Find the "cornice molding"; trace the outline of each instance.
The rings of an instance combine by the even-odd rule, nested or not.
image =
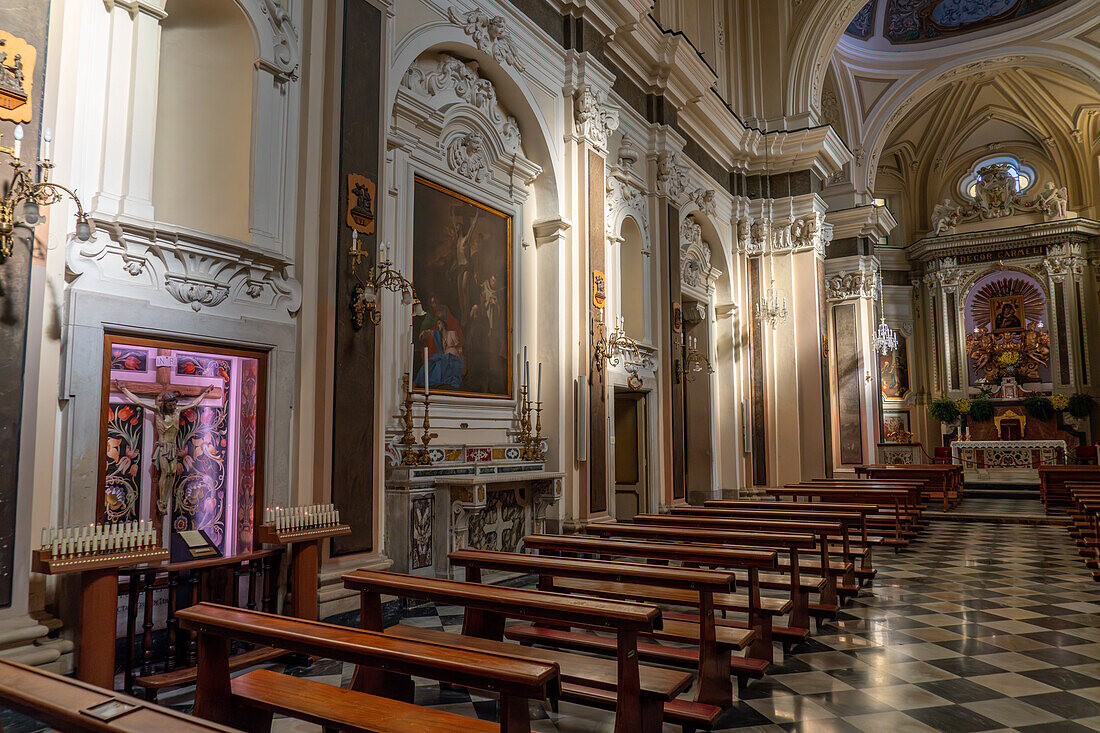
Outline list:
[[[927,262],[942,257],[983,253],[1013,246],[1036,245],[1055,245],[1085,242],[1089,239],[1100,237],[1100,221],[1089,219],[1077,218],[1015,227],[924,238],[913,243],[906,249],[909,259],[914,262]]]
[[[833,235],[835,239],[845,239],[855,237],[864,237],[872,239],[876,242],[887,236],[897,226],[897,222],[887,207],[870,204],[851,208],[838,210],[830,210],[826,215],[826,221],[833,225]]]

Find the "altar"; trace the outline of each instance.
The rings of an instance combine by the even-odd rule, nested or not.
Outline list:
[[[515,552],[526,535],[547,531],[548,511],[561,499],[564,473],[547,470],[543,461],[526,458],[520,446],[514,444],[444,445],[430,447],[431,463],[426,465],[404,465],[396,442],[387,449],[386,511],[389,528],[386,551],[394,563],[392,569],[398,572],[448,578],[451,569],[447,557],[452,550],[469,548]]]
[[[951,442],[952,462],[963,466],[964,481],[969,484],[1040,484],[1038,467],[1065,464],[1066,442],[1062,440],[958,440]]]

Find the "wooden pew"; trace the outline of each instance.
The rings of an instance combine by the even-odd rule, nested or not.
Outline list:
[[[793,518],[797,516],[820,515],[828,521],[828,516],[835,513],[846,514],[850,513],[858,515],[859,542],[872,548],[882,544],[881,537],[870,537],[868,526],[868,518],[878,514],[879,506],[871,504],[839,504],[819,502],[785,502],[780,500],[765,502],[754,500],[706,500],[702,508],[734,512],[739,516],[768,518],[778,513]],[[855,568],[855,572],[862,582],[869,585],[877,575],[877,571],[873,567],[873,552],[869,549],[861,559],[860,566]],[[672,507],[672,514],[683,513],[698,509],[698,507]]]
[[[946,511],[958,505],[962,498],[963,482],[962,465],[926,464],[896,465],[873,464],[855,467],[857,475],[864,475],[873,480],[882,479],[919,479],[925,481],[924,497],[931,501],[938,499],[942,501],[943,510]]]
[[[732,705],[731,665],[732,651],[744,649],[756,640],[756,631],[728,628],[715,623],[714,594],[731,593],[737,588],[735,576],[728,572],[561,558],[525,554],[466,549],[453,552],[448,556],[453,566],[465,568],[469,582],[481,582],[481,573],[486,570],[500,570],[538,575],[539,589],[551,591],[567,584],[572,592],[584,581],[589,581],[588,590],[610,589],[618,585],[622,590],[632,586],[652,586],[654,595],[665,600],[679,592],[681,603],[689,599],[698,612],[695,621],[665,619],[660,630],[641,632],[643,636],[697,646],[697,701],[722,707]],[[559,626],[579,625],[565,620]]]
[[[905,489],[868,489],[799,484],[778,488],[766,488],[765,492],[770,496],[814,499],[838,503],[872,503],[893,508],[893,536],[883,535],[883,544],[894,547],[896,553],[908,545],[910,536],[915,536],[912,518],[916,511],[910,509],[910,491]]]
[[[0,709],[10,709],[53,728],[70,733],[150,733],[234,733],[238,730],[194,717],[84,682],[40,669],[0,659]],[[83,711],[114,702],[133,708],[109,720],[103,720]]]
[[[873,548],[882,544],[879,537],[868,537],[865,524],[866,511],[825,511],[807,512],[795,504],[788,509],[774,509],[770,503],[764,508],[749,508],[677,506],[671,508],[670,515],[756,521],[810,521],[835,522],[840,524],[845,558],[854,564],[853,574],[857,578],[860,586],[874,578],[873,559]],[[841,591],[854,594],[859,590],[857,585],[846,585]]]
[[[735,547],[775,549],[790,559],[779,558],[780,571],[792,572],[792,568],[798,568],[799,574],[820,575],[825,582],[818,604],[810,603],[804,608],[796,604],[791,611],[789,624],[794,627],[808,627],[810,616],[816,617],[819,627],[824,618],[835,617],[839,609],[838,580],[849,572],[852,564],[840,561],[827,561],[824,549],[812,534],[769,533],[683,528],[654,525],[615,523],[592,523],[585,528],[585,533],[602,537],[720,545]],[[800,553],[804,551],[817,551],[820,559],[817,563]]]
[[[794,575],[765,574],[760,571],[778,571],[778,557],[775,551],[749,551],[714,545],[679,543],[641,542],[592,538],[579,535],[528,535],[523,541],[526,548],[540,552],[563,553],[598,556],[602,559],[634,558],[650,561],[680,562],[684,567],[706,567],[736,570],[739,582],[750,589],[747,605],[735,596],[716,596],[715,603],[718,610],[726,609],[748,614],[748,621],[724,619],[718,622],[740,628],[755,628],[760,636],[754,647],[773,640],[780,641],[786,649],[807,639],[808,627],[775,626],[772,617],[794,608],[807,593],[819,593],[824,586],[823,579],[812,582],[801,578],[796,568]],[[783,590],[790,594],[790,603],[779,603],[777,599],[760,596],[759,603],[755,602],[758,595],[752,588]],[[761,649],[753,655],[751,646],[749,655],[772,662],[774,656]],[[807,606],[804,598],[800,605]]]
[[[734,518],[720,518],[680,514],[641,514],[634,517],[634,523],[639,524],[702,529],[706,528],[733,531],[745,531],[769,533],[792,533],[811,534],[815,537],[823,568],[831,556],[830,537],[840,537],[846,570],[843,577],[852,595],[857,591],[855,587],[854,567],[851,563],[851,551],[846,522],[830,522],[813,518],[809,520],[791,521],[764,520],[753,518],[740,519]]]
[[[249,730],[269,731],[273,712],[320,723],[326,727],[351,730],[386,730],[397,708],[406,721],[416,722],[423,731],[439,711],[427,711],[412,705],[397,706],[396,701],[411,703],[413,688],[411,675],[500,694],[500,730],[527,733],[530,729],[529,700],[542,700],[557,691],[558,671],[556,665],[503,655],[459,649],[389,636],[384,634],[202,602],[178,613],[182,627],[198,633],[198,674],[194,710],[196,715],[216,722],[247,721]],[[357,664],[354,692],[327,685],[300,687],[301,678],[274,679],[257,670],[229,680],[229,651],[231,639]],[[337,719],[336,714],[355,715],[354,720]]]
[[[1041,499],[1048,514],[1055,510],[1062,509],[1069,506],[1070,498],[1066,483],[1083,483],[1100,482],[1100,466],[1080,465],[1059,465],[1057,466],[1039,466],[1040,488]]]
[[[616,732],[660,731],[662,719],[694,727],[710,727],[717,720],[722,708],[676,699],[693,683],[693,675],[663,668],[638,665],[638,634],[662,628],[662,612],[655,606],[504,587],[359,569],[342,576],[345,588],[360,592],[362,628],[382,632],[382,594],[465,608],[464,635],[397,624],[384,631],[390,635],[477,650],[513,655],[558,665],[561,677],[561,698],[582,704],[598,701],[605,708],[608,701],[616,712]],[[583,627],[616,633],[616,660],[608,660],[565,652],[530,649],[502,641],[504,626],[507,619],[560,622],[565,618]]]
[[[1096,483],[1067,483],[1066,488],[1070,496],[1071,504],[1068,510],[1070,519],[1069,532],[1073,536],[1087,567],[1093,571],[1094,580],[1100,581],[1100,482]]]

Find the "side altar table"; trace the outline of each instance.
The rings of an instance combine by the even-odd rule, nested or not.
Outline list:
[[[404,465],[395,443],[388,450],[386,487],[387,553],[393,561],[393,571],[432,577],[450,577],[451,570],[447,556],[452,550],[465,548],[516,551],[525,535],[547,531],[548,512],[561,499],[563,472],[547,470],[544,460],[526,458],[518,444],[431,445],[431,464]]]
[[[1066,444],[1064,440],[1013,440],[967,441],[956,440],[951,443],[953,463],[963,466],[964,479],[967,483],[1024,484],[1040,484],[1038,467],[1065,464]]]

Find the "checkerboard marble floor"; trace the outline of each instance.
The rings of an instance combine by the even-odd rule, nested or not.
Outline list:
[[[1100,730],[1100,585],[1093,582],[1063,528],[945,522],[932,524],[905,553],[877,553],[878,580],[842,611],[840,618],[776,665],[771,675],[750,685],[733,708],[726,712],[715,730],[748,732],[811,731],[867,731],[873,733],[1004,731],[1066,732]],[[590,733],[613,730],[613,714],[562,702],[558,713],[533,709],[533,729],[545,733]],[[418,680],[416,702],[486,719],[496,719],[496,704],[491,699]],[[423,607],[412,610],[402,623],[459,631],[461,608]],[[291,673],[333,683],[348,683],[351,668],[332,662],[319,662],[308,668],[287,669]],[[318,731],[318,727],[284,718],[275,722],[276,733]],[[161,700],[187,710],[188,691]]]
[[[1013,525],[934,523],[904,554],[877,553],[879,576],[873,588],[864,591],[837,619],[775,667],[773,674],[748,686],[735,706],[725,713],[716,729],[749,732],[810,731],[857,731],[903,733],[926,731],[1024,731],[1042,733],[1100,730],[1100,585],[1092,582],[1064,529]],[[567,733],[613,730],[612,714],[563,703],[558,713],[535,710],[534,730]],[[465,692],[443,691],[426,681],[417,687],[417,702],[494,720],[494,702]],[[462,621],[460,608],[417,608],[403,623],[458,631]],[[346,681],[349,671],[331,665],[299,672]],[[291,721],[280,721],[277,731],[317,730]]]

